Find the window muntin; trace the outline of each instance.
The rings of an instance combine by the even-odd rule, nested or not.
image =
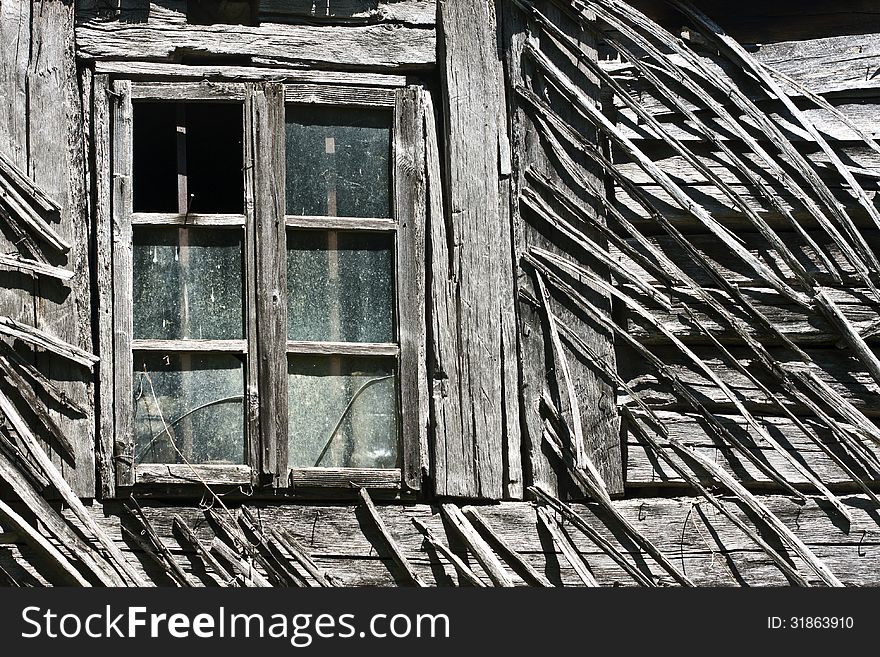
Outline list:
[[[138,306],[151,297],[174,309],[172,320],[147,312],[129,325],[115,312],[116,370],[127,362],[132,379],[116,378],[117,401],[125,388],[136,408],[117,408],[116,421],[133,461],[140,461],[129,477],[123,467],[120,484],[148,482],[269,483],[266,474],[274,471],[277,484],[399,487],[406,467],[406,486],[418,488],[420,435],[411,434],[419,411],[401,404],[400,377],[415,380],[418,354],[410,337],[404,359],[398,336],[423,334],[399,327],[400,317],[418,318],[418,300],[410,299],[401,311],[397,288],[401,262],[399,249],[400,229],[394,201],[402,180],[394,179],[401,89],[336,88],[322,85],[287,85],[280,94],[261,84],[128,83],[114,84],[115,91],[123,90],[136,126],[139,106],[162,104],[166,128],[173,107],[177,205],[135,206],[124,185],[114,184],[114,263],[130,262],[114,297],[118,310],[138,294]],[[326,205],[308,210],[322,214],[286,214],[287,149],[275,159],[272,143],[287,145],[291,124],[284,120],[285,109],[293,116],[318,116],[333,138],[317,142],[337,168],[335,205],[332,175],[317,180]],[[234,204],[206,205],[190,193],[195,166],[210,172],[211,159],[194,155],[205,143],[186,119],[223,107],[227,121],[221,138],[241,149],[242,158],[218,158],[215,166],[239,165],[242,182],[226,185],[243,192],[242,215]],[[284,381],[263,386],[261,354],[279,353],[266,347],[256,328],[266,312],[285,317],[287,344],[280,344]],[[283,311],[258,299],[269,292],[259,264],[266,254],[290,274],[290,306],[302,322],[286,322],[288,295],[283,294]],[[147,425],[159,415],[170,426],[159,433],[187,451],[184,459],[198,468],[167,463],[169,444],[160,445],[154,430],[141,429],[136,441],[134,425]],[[270,239],[265,227],[274,214],[273,189],[285,189],[281,210],[289,233]],[[121,112],[121,135],[114,136],[114,150],[131,149],[134,131]],[[353,169],[351,153],[377,154],[372,165]],[[273,418],[268,431],[259,422],[282,407],[286,422]],[[288,436],[288,424],[309,424],[312,430]],[[114,165],[114,180],[126,180],[125,167]],[[358,187],[368,192],[368,203],[356,200]],[[322,289],[327,293],[322,303],[308,303]],[[349,117],[337,125],[326,119],[333,114]],[[151,398],[143,399],[144,383],[152,384]],[[417,280],[424,275],[409,271],[403,280]],[[220,270],[236,279],[218,283]],[[242,117],[244,130],[227,124]],[[225,430],[210,429],[222,417]],[[316,398],[311,418],[304,412]],[[141,291],[131,290],[136,277]],[[176,316],[186,306],[187,317]]]

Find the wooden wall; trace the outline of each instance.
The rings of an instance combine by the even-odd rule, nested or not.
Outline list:
[[[52,229],[72,247],[67,254],[49,254],[50,264],[73,271],[73,278],[65,283],[46,277],[35,277],[4,269],[0,274],[0,313],[89,352],[93,350],[90,259],[89,187],[81,89],[87,78],[80,79],[74,56],[74,9],[72,3],[53,0],[4,0],[0,5],[0,126],[0,152],[61,208],[58,216],[50,219]],[[71,401],[87,411],[87,418],[64,411],[45,399],[41,401],[75,449],[72,457],[62,457],[63,450],[44,432],[38,432],[55,463],[79,495],[92,498],[95,491],[93,385],[89,370],[42,350],[35,351],[19,342],[20,354],[56,384]],[[2,253],[35,257],[4,229]],[[32,416],[24,411],[26,420],[39,427]]]
[[[832,9],[830,3],[773,3],[773,7],[738,6],[734,13],[722,3],[700,2],[729,33],[745,44],[756,59],[822,96],[872,138],[880,137],[880,81],[875,74],[880,68],[880,18],[871,3],[847,2]],[[839,331],[817,309],[800,307],[779,295],[738,259],[623,153],[617,152],[618,169],[653,201],[706,257],[795,344],[803,348],[818,366],[819,378],[868,416],[874,419],[877,384],[842,342]],[[689,146],[773,228],[810,272],[824,270],[823,257],[831,260],[851,276],[854,272],[833,242],[785,186],[754,159],[749,160],[792,215],[804,224],[823,253],[819,253],[788,225],[783,215],[727,162],[682,116],[671,112],[648,82],[636,73],[623,72],[613,47],[603,48],[603,64],[669,132]],[[759,387],[719,357],[717,348],[675,307],[671,312],[658,312],[658,317],[745,400],[746,407],[826,484],[852,490],[851,478],[804,436]],[[785,280],[794,281],[794,275],[724,192],[691,166],[618,100],[616,107],[618,127],[725,226],[732,228],[752,254],[774,262]],[[638,357],[621,357],[622,373],[636,391],[668,420],[673,433],[757,488],[771,484],[766,475],[711,440],[693,412]],[[810,161],[820,163],[819,172],[873,249],[880,235],[865,211],[847,189],[813,139],[752,80],[737,72],[727,60],[706,46],[702,55],[727,73],[761,109],[779,121],[783,132]],[[629,330],[685,379],[711,411],[719,414],[738,436],[793,482],[806,484],[805,477],[754,435],[718,387],[682,359],[681,355],[660,333],[630,320]],[[874,208],[879,206],[877,183],[880,159],[853,131],[829,111],[803,101],[804,112],[847,164],[861,169],[860,179]],[[650,236],[651,242],[711,290],[718,287],[619,185],[613,190],[618,207]],[[873,327],[878,318],[876,303],[865,288],[852,280],[835,282],[818,277],[855,327],[875,346]],[[673,484],[681,480],[653,458],[645,446],[631,436],[627,437],[626,485],[633,488]],[[659,3],[633,2],[676,34],[693,35],[687,20]],[[755,372],[759,370],[733,333],[704,316],[715,336]],[[829,445],[836,442],[803,405],[787,402],[798,417],[803,417]],[[795,359],[775,337],[756,327],[755,331],[782,363]],[[744,144],[715,122],[726,143],[736,152],[750,152]],[[660,283],[617,250],[619,261],[639,272],[643,280],[659,288]],[[877,484],[880,472],[855,466],[863,480]],[[717,292],[733,309],[739,304],[721,291]]]

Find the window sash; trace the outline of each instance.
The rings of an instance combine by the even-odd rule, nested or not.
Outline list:
[[[114,410],[117,485],[200,483],[268,484],[294,488],[357,486],[420,489],[426,426],[426,403],[409,404],[413,397],[404,387],[419,382],[419,371],[424,371],[424,309],[411,296],[397,294],[406,285],[424,278],[424,272],[406,270],[424,262],[423,247],[412,240],[424,239],[424,206],[419,217],[407,216],[418,211],[418,201],[412,202],[411,162],[402,167],[401,154],[425,153],[419,138],[402,125],[419,90],[276,83],[162,83],[116,80],[110,101],[113,118],[112,147],[113,262]],[[132,226],[190,225],[204,227],[245,227],[244,300],[247,340],[133,340],[131,320],[132,230]],[[131,460],[133,440],[132,377],[133,351],[227,352],[246,355],[245,408],[247,466],[144,464],[135,467]],[[132,100],[243,102],[244,214],[133,213],[132,204]],[[287,354],[313,354],[392,357],[395,361],[401,468],[384,469],[332,468],[287,468]],[[396,343],[286,341],[286,228],[394,233]],[[392,107],[391,218],[321,217],[284,215],[284,114],[287,103],[311,103],[357,107]],[[257,289],[278,289],[282,308],[271,305],[272,294],[256,294]]]

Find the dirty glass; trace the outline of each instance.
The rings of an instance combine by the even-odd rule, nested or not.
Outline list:
[[[241,357],[225,354],[192,354],[144,352],[135,352],[133,378],[135,463],[183,463],[183,456],[189,463],[210,464],[244,464],[244,416],[243,411],[244,369]]]
[[[292,340],[347,342],[394,342],[394,287],[392,235],[330,231],[288,230],[287,239],[288,337]]]
[[[391,217],[390,179],[391,129],[391,112],[386,110],[299,106],[289,105],[286,111],[286,211],[288,215],[358,217]]]
[[[242,284],[242,234],[240,230],[230,229],[135,227],[133,235],[133,338],[138,339],[241,339],[243,335]]]
[[[393,468],[398,466],[398,436],[395,365],[390,359],[354,357],[288,355],[289,420],[288,425],[288,467],[328,467]]]

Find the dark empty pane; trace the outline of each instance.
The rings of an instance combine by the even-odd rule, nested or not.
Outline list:
[[[230,104],[192,104],[185,105],[186,125],[187,162],[186,166],[189,198],[189,208],[191,213],[232,213],[239,214],[243,212],[243,185],[242,106]]]
[[[393,320],[394,290],[392,237],[388,235],[329,231],[289,230],[287,237],[288,336],[292,340],[349,342],[394,342]]]
[[[390,135],[391,115],[389,111],[345,108],[288,106],[286,113],[286,210],[289,215],[357,217],[390,217]]]
[[[176,105],[169,103],[143,103],[136,102],[133,106],[133,206],[134,212],[177,212],[178,204],[178,196],[176,142]]]
[[[133,337],[147,339],[238,339],[243,337],[242,284],[242,239],[240,230],[231,229],[135,227],[133,241]]]
[[[226,213],[239,214],[243,212],[243,151],[242,106],[237,104],[207,103],[150,103],[134,103],[133,132],[133,208],[135,212],[192,213]],[[185,183],[187,196],[181,195]]]
[[[289,422],[288,427],[288,462],[290,467],[337,467],[392,468],[398,466],[398,430],[395,371],[393,362],[384,359],[325,356],[315,357],[290,355],[288,359]]]
[[[141,463],[198,463],[239,464],[244,463],[244,416],[243,411],[244,369],[242,360],[236,356],[207,354],[149,353],[135,352],[134,357],[133,387],[134,405],[135,461]]]

